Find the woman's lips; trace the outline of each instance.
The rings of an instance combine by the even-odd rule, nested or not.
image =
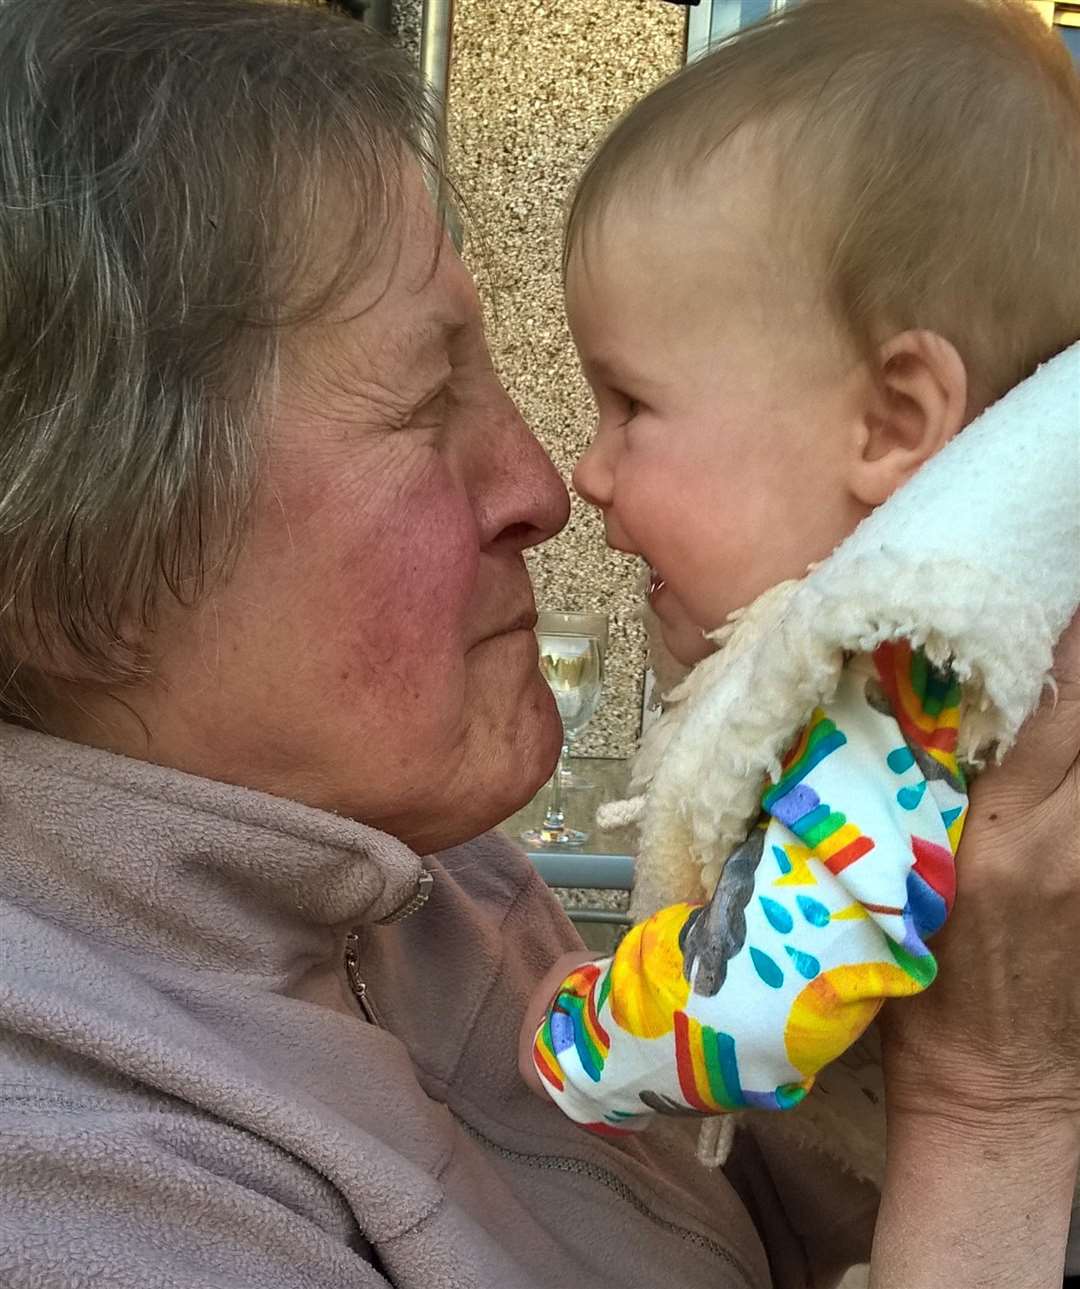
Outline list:
[[[662,591],[666,584],[665,577],[654,569],[650,569],[650,577],[647,596],[650,602]]]

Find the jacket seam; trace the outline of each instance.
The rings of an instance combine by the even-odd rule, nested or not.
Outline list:
[[[431,1221],[446,1207],[447,1199],[444,1191],[426,1212],[420,1216],[408,1227],[384,1238],[368,1237],[374,1249],[385,1248],[405,1239],[418,1232]]]
[[[658,1188],[641,1161],[630,1159],[614,1149],[592,1154],[582,1153],[582,1148],[551,1134],[540,1134],[533,1131],[529,1134],[536,1139],[536,1147],[530,1150],[521,1146],[511,1146],[495,1140],[496,1145],[515,1154],[538,1159],[559,1158],[590,1168],[598,1168],[607,1171],[637,1196],[638,1200],[646,1206],[678,1210],[679,1206],[664,1188]],[[492,1131],[517,1135],[521,1130],[482,1109],[480,1118],[488,1124],[487,1131],[475,1123],[474,1104],[469,1098],[462,1098],[458,1106],[448,1103],[449,1111],[467,1133],[488,1137]],[[705,1238],[718,1240],[720,1235],[698,1216],[688,1212],[684,1214],[686,1221],[695,1223],[713,1233]],[[656,1214],[659,1221],[668,1220]],[[640,1169],[646,1176],[637,1175]]]

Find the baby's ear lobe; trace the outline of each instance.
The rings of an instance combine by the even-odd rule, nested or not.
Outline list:
[[[963,427],[967,419],[968,383],[964,362],[951,342],[933,331],[913,330],[896,335],[879,349],[876,390],[865,417],[858,460],[853,464],[852,491],[861,503],[873,507],[882,503]]]

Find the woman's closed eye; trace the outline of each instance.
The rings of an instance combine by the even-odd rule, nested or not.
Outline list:
[[[448,380],[429,395],[410,415],[408,423],[409,428],[440,428],[444,421],[450,394],[450,384]]]

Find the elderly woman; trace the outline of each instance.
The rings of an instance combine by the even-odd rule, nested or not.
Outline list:
[[[491,369],[473,288],[422,180],[426,118],[408,69],[358,25],[313,9],[230,0],[9,0],[0,7],[0,1178],[0,1276],[6,1286],[446,1287],[819,1285],[868,1252],[878,1197],[824,1165],[745,1138],[725,1177],[699,1171],[681,1135],[613,1143],[585,1136],[517,1083],[517,1020],[537,978],[576,937],[523,856],[489,829],[526,800],[551,771],[561,732],[535,661],[533,601],[522,552],[557,532],[567,517],[567,494]],[[1006,772],[983,780],[942,987],[898,1012],[889,1040],[890,1169],[874,1247],[879,1284],[1049,1285],[1059,1270],[1077,1157],[1080,883],[1077,862],[1076,702],[1040,718]],[[1019,963],[1000,950],[1013,935],[1039,960]]]

